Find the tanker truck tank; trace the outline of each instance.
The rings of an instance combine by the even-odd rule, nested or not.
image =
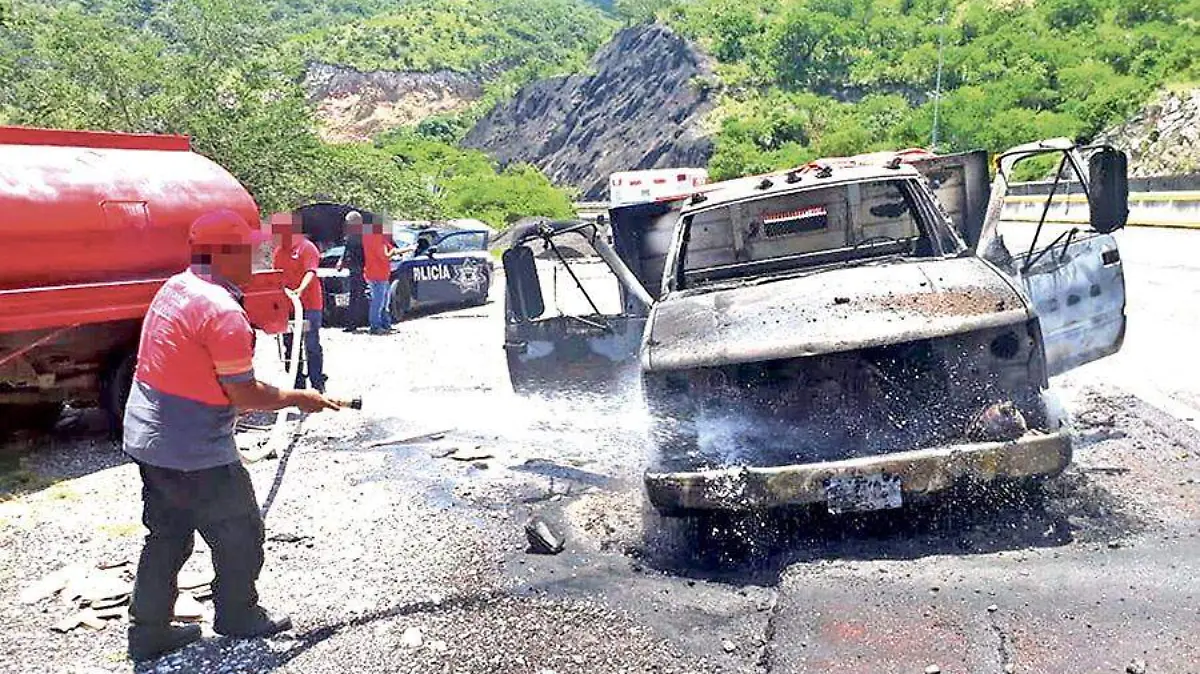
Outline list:
[[[188,230],[194,218],[216,208],[230,208],[254,224],[260,220],[255,200],[231,174],[214,162],[192,151],[187,137],[0,127],[0,417],[55,418],[63,403],[104,406],[116,428],[127,396],[142,318],[160,284],[189,265]],[[253,324],[269,332],[279,332],[286,326],[289,308],[279,271],[261,271],[247,288],[245,304]]]

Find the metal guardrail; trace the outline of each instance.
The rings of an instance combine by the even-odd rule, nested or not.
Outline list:
[[[1130,192],[1128,225],[1135,226],[1200,229],[1200,190],[1190,191]],[[1087,224],[1089,217],[1086,197],[1080,192],[1055,195],[1046,217],[1047,222],[1070,224]],[[1046,194],[1030,194],[1006,197],[1002,218],[1007,221],[1024,222],[1039,222],[1045,205]]]
[[[1200,191],[1200,173],[1147,177],[1131,177],[1128,181],[1130,193],[1184,192]],[[1016,183],[1009,186],[1009,195],[1044,195],[1050,192],[1053,184],[1051,180]],[[1079,183],[1074,180],[1065,180],[1060,184],[1059,191],[1075,192],[1080,191]]]

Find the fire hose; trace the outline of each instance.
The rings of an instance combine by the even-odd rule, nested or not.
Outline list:
[[[275,420],[271,428],[267,441],[257,448],[241,451],[243,463],[253,463],[280,453],[291,443],[292,437],[288,422],[290,414],[296,408],[288,407],[277,411]],[[303,309],[299,294],[285,287],[284,291],[292,305],[291,336],[291,349],[285,369],[286,376],[293,378],[299,369],[300,352],[303,347],[303,334],[306,322],[303,315]],[[338,401],[341,405],[355,409],[361,409],[361,397],[346,401]],[[290,388],[286,384],[279,388]],[[283,339],[282,333],[276,338]]]

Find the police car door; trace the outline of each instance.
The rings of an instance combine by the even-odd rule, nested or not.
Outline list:
[[[422,305],[429,306],[433,305],[450,306],[477,300],[487,293],[486,261],[471,252],[482,235],[486,241],[486,235],[475,231],[456,231],[440,238],[434,247],[432,254],[415,260],[420,267],[413,267],[415,296]]]

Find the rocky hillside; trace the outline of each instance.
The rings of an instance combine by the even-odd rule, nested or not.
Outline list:
[[[314,62],[307,70],[304,84],[307,97],[315,108],[322,136],[328,142],[366,141],[379,132],[419,122],[429,116],[458,112],[467,108],[483,95],[483,84],[473,77],[452,71],[420,72],[386,71],[361,72],[351,67]]]
[[[1200,87],[1178,92],[1164,92],[1125,123],[1107,130],[1096,138],[1096,142],[1107,142],[1130,153],[1130,174],[1135,177],[1184,174],[1200,172]]]
[[[605,199],[608,175],[616,171],[664,167],[706,167],[713,145],[701,128],[701,120],[714,104],[707,85],[712,76],[709,64],[688,42],[663,25],[624,29],[593,58],[589,74],[542,80],[522,88],[512,100],[498,106],[468,133],[463,145],[486,151],[501,163],[528,162],[542,169],[556,184],[577,186],[585,199]]]

